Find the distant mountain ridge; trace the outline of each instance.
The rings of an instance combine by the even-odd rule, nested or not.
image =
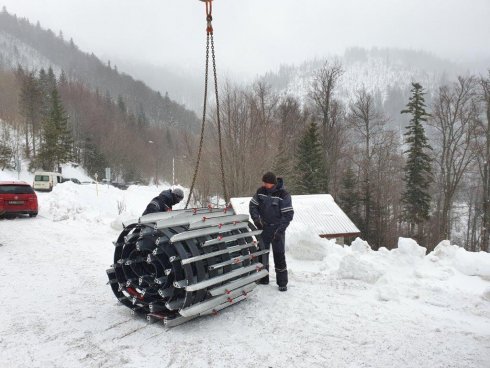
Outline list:
[[[383,100],[389,99],[390,91],[396,90],[402,92],[407,99],[412,81],[417,81],[423,85],[427,92],[432,93],[441,85],[455,79],[459,75],[465,75],[469,73],[487,74],[486,68],[490,67],[490,60],[477,60],[472,63],[458,63],[443,59],[429,52],[413,50],[390,48],[377,48],[367,49],[355,47],[347,49],[342,56],[332,55],[312,60],[308,60],[298,65],[282,65],[279,69],[258,75],[257,79],[265,80],[279,95],[293,95],[305,103],[313,78],[316,71],[321,68],[326,60],[330,61],[337,60],[341,62],[345,72],[340,81],[336,96],[346,103],[350,101],[355,91],[364,86],[368,91],[380,95]],[[165,86],[170,93],[195,111],[199,111],[202,107],[202,96],[203,84],[202,77],[189,70],[175,70],[171,73],[167,69],[152,65],[144,65],[140,63],[131,63],[123,60],[118,63],[132,74],[145,81],[153,88],[161,89]],[[250,81],[237,79],[233,81],[239,84],[250,83]],[[219,83],[224,83],[225,79],[221,78]]]
[[[0,13],[0,69],[16,69],[18,65],[30,70],[46,69],[51,66],[57,75],[63,70],[68,79],[80,81],[93,90],[110,97],[113,101],[122,99],[129,110],[138,115],[143,111],[151,123],[159,125],[166,125],[195,130],[199,123],[197,117],[194,112],[175,102],[167,94],[163,95],[149,88],[146,84],[118,71],[116,66],[102,63],[94,54],[90,54],[80,51],[73,41],[65,41],[61,34],[57,36],[50,30],[43,30],[39,23],[33,25],[29,21],[10,14],[4,9]]]
[[[337,97],[346,102],[351,99],[355,91],[364,87],[370,92],[380,94],[383,100],[387,99],[389,90],[394,88],[407,92],[414,81],[421,83],[428,92],[433,92],[435,88],[455,78],[459,75],[471,72],[485,72],[481,70],[471,70],[468,66],[444,60],[427,52],[389,48],[374,48],[369,50],[361,48],[352,48],[347,50],[342,57],[332,57],[307,61],[298,66],[283,66],[276,72],[267,73],[264,78],[273,88],[280,93],[292,95],[304,100],[307,95],[316,71],[322,67],[326,60],[332,61],[337,60],[341,63],[344,69],[344,73],[340,80]]]

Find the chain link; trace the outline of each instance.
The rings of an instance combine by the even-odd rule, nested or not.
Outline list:
[[[208,83],[209,56],[209,47],[210,35],[209,31],[207,35],[206,48],[205,76],[204,100],[202,121],[200,141],[197,159],[190,190],[188,198],[186,204],[185,209],[187,209],[193,192],[198,172],[202,150],[203,142],[204,138],[204,134],[206,114]]]
[[[215,93],[217,114],[218,133],[219,143],[220,165],[223,190],[224,199],[227,206],[229,200],[226,185],[224,167],[224,162],[222,146],[222,137],[220,117],[219,99],[218,92],[218,87],[217,76],[215,55],[214,42],[213,34],[211,34],[211,49],[213,66],[214,78]]]
[[[193,191],[198,173],[201,156],[204,137],[206,115],[208,84],[209,58],[209,45],[211,41],[212,64],[213,68],[217,118],[218,132],[219,147],[220,163],[221,177],[223,189],[223,193],[226,205],[228,205],[229,200],[225,181],[224,162],[222,144],[222,137],[220,116],[219,99],[217,76],[214,42],[212,23],[212,17],[209,10],[207,17],[207,29],[206,52],[205,75],[204,101],[202,123],[201,130],[201,134],[198,153],[190,191],[185,208],[187,210]]]

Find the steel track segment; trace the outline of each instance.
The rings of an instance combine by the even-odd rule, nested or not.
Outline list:
[[[155,241],[157,238],[155,230],[146,228],[141,228],[140,235],[136,242],[136,250],[138,263],[132,264],[130,265],[134,273],[136,273],[139,277],[138,283],[140,289],[145,292],[143,293],[147,298],[156,296],[160,285],[155,285],[154,280],[157,276],[159,269],[161,272],[161,267],[155,266],[155,264],[149,263],[147,261],[147,257],[156,246]]]
[[[141,224],[152,224],[154,225],[157,221],[161,220],[165,220],[177,217],[184,216],[185,216],[185,212],[175,211],[169,211],[165,212],[162,212],[152,213],[142,216],[137,220]]]
[[[166,268],[164,268],[168,262],[170,268],[171,265],[168,259],[169,257],[167,253],[160,253],[159,255],[153,256],[154,260],[153,259],[152,263],[159,263],[162,270],[162,276],[158,277],[161,283],[154,282],[160,286],[158,293],[164,299],[168,299],[172,297],[174,293],[175,289],[173,286],[174,274],[166,276],[164,272]],[[163,296],[160,292],[162,290],[167,290]]]
[[[122,253],[121,256],[123,261],[122,268],[126,280],[126,284],[122,291],[125,296],[129,298],[132,297],[133,304],[139,307],[148,309],[148,303],[157,299],[157,288],[152,288],[145,287],[150,285],[140,285],[139,280],[141,276],[146,276],[148,270],[144,268],[141,262],[137,263],[129,262],[141,258],[138,256],[142,253],[136,250],[136,243],[140,237],[141,231],[145,228],[145,224],[134,228],[133,232],[126,235]],[[136,300],[136,295],[130,290],[133,290],[140,297]]]
[[[203,281],[208,278],[206,272],[203,262],[196,262],[193,264],[189,264],[189,265],[193,271],[193,279],[187,278],[187,284],[196,282],[195,281],[199,282]],[[181,260],[188,258],[189,252],[191,257],[198,256],[202,253],[201,252],[198,246],[200,240],[196,239],[189,239],[189,240],[181,242],[186,248],[185,257],[181,256]],[[187,295],[188,294],[186,291],[186,300],[184,304],[184,307],[197,303],[201,302],[206,296],[206,290],[200,290],[190,294],[188,299]],[[176,228],[177,232],[181,232],[187,229],[181,228]]]
[[[225,248],[229,250],[225,257],[218,257],[217,262],[212,263],[214,264],[218,263],[227,262],[232,259],[232,254],[236,252],[244,251],[248,252],[249,247],[244,247],[241,245],[247,245],[247,243],[239,245],[237,240],[233,240],[233,241],[225,243],[217,243],[218,249]],[[234,268],[234,264],[228,264],[221,268],[216,268],[216,275],[224,275],[232,272]],[[237,228],[228,234],[224,234],[231,236],[236,235],[241,232]],[[211,265],[209,263],[208,267]]]
[[[183,216],[179,216],[179,217],[156,221],[155,225],[155,229],[176,228],[174,227],[184,226],[188,226],[191,221],[188,217]]]
[[[258,261],[257,257],[252,256],[250,257],[246,257],[245,261],[242,264],[242,266],[246,266],[254,264],[258,262]],[[251,236],[250,238],[244,237],[246,238],[242,238],[246,241],[253,241],[258,242],[259,236],[260,238],[261,234],[258,234],[255,239]],[[243,251],[241,252],[242,256],[249,256],[254,253],[251,252],[247,253]],[[248,227],[246,231],[250,233],[250,230],[255,231],[258,229],[254,228],[256,227],[252,228]],[[266,253],[260,253],[258,256],[265,254]],[[254,274],[253,273],[252,271],[249,275],[250,275]],[[251,224],[250,221],[249,224]]]
[[[224,251],[227,247],[226,243],[221,243],[214,247],[202,247],[202,244],[208,241],[213,239],[209,235],[205,237],[197,237],[200,251],[205,254],[210,254],[214,253],[215,255],[211,257],[207,257],[202,259],[202,261],[197,261],[196,263],[202,263],[207,271],[208,278],[212,278],[217,276],[223,273],[231,270],[232,269],[212,270],[208,270],[208,265],[230,259],[228,251]],[[222,223],[224,218],[228,219],[234,216],[234,212],[226,211],[222,212],[204,216],[197,222],[201,224],[205,223],[209,225],[210,223],[216,226],[215,219]],[[208,298],[207,297],[207,291],[206,295],[204,299]]]
[[[198,317],[200,316],[198,315],[190,317],[182,317],[182,316],[174,318],[164,318],[164,326],[167,328],[175,327],[189,321]]]
[[[159,290],[159,285],[155,285],[154,280],[157,275],[157,268],[152,264],[147,262],[147,257],[150,252],[148,251],[139,251],[135,249],[130,255],[128,261],[124,264],[128,264],[133,259],[138,262],[133,262],[128,265],[136,275],[138,275],[138,288],[145,297],[145,301],[151,301],[157,294],[158,288]],[[132,257],[134,253],[136,256]]]
[[[196,263],[202,263],[204,267],[207,272],[208,278],[212,278],[217,276],[223,273],[231,270],[232,269],[213,270],[209,271],[208,266],[215,263],[230,259],[229,252],[224,250],[228,247],[225,243],[217,244],[217,247],[201,247],[206,242],[212,240],[212,237],[209,235],[197,238],[200,250],[202,255],[196,259]],[[229,218],[233,216],[229,213],[225,214],[222,213],[219,217],[208,218],[203,222],[213,221],[211,220],[219,218],[221,220],[225,216]],[[207,293],[205,289],[203,291]],[[212,256],[208,256],[212,254]]]
[[[170,277],[169,280],[171,282],[185,278],[185,273],[180,261],[174,260],[176,261],[171,262],[171,267],[172,273],[174,277]],[[178,256],[176,250],[173,245],[169,243],[165,243],[162,250],[167,254],[169,259],[172,257]],[[184,297],[186,292],[184,289],[178,289],[174,288],[174,292],[167,302],[167,304],[177,299]],[[158,231],[161,231],[169,240],[174,234],[168,229],[162,229]],[[173,285],[168,286],[173,288]]]
[[[216,307],[209,310],[203,312],[198,315],[200,316],[204,316],[212,314],[214,315],[218,313],[219,311],[232,305],[236,304],[241,301],[248,299],[248,297],[255,291],[253,290],[245,295],[241,295],[233,299],[232,299],[231,303],[229,302],[228,301]]]
[[[231,242],[236,240],[242,238],[250,237],[260,235],[262,232],[262,230],[257,230],[251,232],[243,233],[235,235],[223,237],[219,237],[209,240],[202,244],[203,247],[205,247],[221,243]]]
[[[134,275],[128,277],[127,273],[130,272],[124,267],[123,262],[119,263],[118,262],[124,259],[134,248],[137,240],[142,229],[146,229],[146,226],[137,224],[131,224],[124,229],[121,233],[116,244],[116,247],[114,257],[115,261],[111,278],[112,278],[111,287],[116,296],[121,303],[132,310],[138,309],[148,309],[146,303],[139,301],[137,303],[133,303],[133,297],[129,291],[128,291],[126,286],[128,278],[130,278]],[[131,240],[128,244],[127,240]],[[114,276],[116,280],[113,279]]]
[[[202,247],[202,245],[211,240],[209,234],[206,238],[201,238],[201,247],[206,253],[210,254],[214,254],[214,256],[205,258],[202,261],[208,271],[209,278],[213,278],[227,273],[232,270],[232,266],[230,265],[222,268],[209,270],[209,266],[213,264],[229,261],[231,259],[230,248],[227,243],[218,243],[211,247]],[[238,233],[238,229],[234,229],[228,232],[230,234]],[[225,237],[228,233],[223,233]],[[196,262],[200,262],[199,260]]]
[[[142,251],[150,251],[148,252],[154,251],[152,250],[156,248],[156,243],[157,237],[153,235],[154,236],[149,235],[151,236],[144,236],[137,240],[136,245],[137,250]]]
[[[233,278],[245,274],[262,267],[262,264],[258,263],[257,264],[251,265],[247,267],[243,267],[214,278],[206,280],[202,282],[186,286],[186,290],[190,291],[194,291],[212,286],[223,282],[228,281]]]
[[[121,263],[121,267],[124,273],[126,280],[136,278],[137,276],[132,270],[129,266],[125,265],[126,260],[129,259],[131,253],[135,248],[135,242],[128,242],[125,240],[121,255],[121,257],[120,262],[118,259],[118,263]],[[138,229],[134,229],[135,232]]]
[[[214,308],[222,304],[227,302],[232,303],[233,299],[243,295],[246,295],[250,292],[255,288],[257,284],[251,283],[235,290],[231,291],[227,294],[220,295],[207,300],[201,303],[194,305],[190,307],[181,309],[179,312],[183,317],[189,317],[197,314],[198,315]]]
[[[211,211],[207,208],[200,208],[196,209],[174,210],[173,211],[153,213],[142,216],[138,219],[139,223],[156,223],[156,221],[161,220],[184,216],[204,216],[208,217],[215,216],[214,214],[222,214],[226,212],[222,209],[214,209],[214,211]],[[228,210],[227,213],[232,213],[233,211]]]
[[[193,223],[203,221],[204,218],[206,221],[211,219],[225,217],[230,216],[234,216],[235,214],[234,213],[229,211],[225,213],[224,211],[221,211],[217,212],[211,212],[196,214],[190,217],[190,221]]]
[[[213,278],[231,270],[231,268],[227,269],[213,270],[209,270],[209,265],[218,263],[220,262],[229,260],[230,256],[228,248],[226,243],[221,243],[213,247],[201,247],[205,254],[216,254],[215,256],[207,258],[202,261],[205,265],[206,269],[208,270],[208,274],[209,278]],[[201,245],[207,240],[205,239],[199,243]]]
[[[182,281],[184,286],[189,283],[192,283],[194,279],[194,272],[191,265],[183,265],[184,275],[185,273],[185,280],[177,279],[174,282],[174,287],[182,288],[177,284]],[[188,252],[184,246],[183,242],[178,242],[172,244],[180,258],[180,259],[184,259],[188,257]],[[189,292],[186,292],[184,298],[183,306],[188,306],[192,304],[193,300],[193,293]],[[186,229],[176,227],[178,228],[168,228],[167,230],[177,235],[180,231],[185,231]]]
[[[268,275],[268,271],[264,269],[261,270],[243,278],[241,278],[223,285],[219,286],[207,290],[211,296],[216,296],[224,294],[228,292],[252,283]]]
[[[228,257],[230,253],[241,251],[240,247],[243,247],[245,249],[253,247],[256,248],[256,243],[245,243],[245,244],[227,247],[220,249],[216,251],[210,251],[213,249],[210,247],[204,249],[210,252],[203,254],[198,256],[185,259],[180,262],[185,265],[191,263],[214,257],[217,257],[223,255],[228,255]],[[214,264],[215,262],[208,261],[209,264]]]
[[[129,308],[133,305],[132,304],[130,300],[119,290],[119,283],[117,282],[115,270],[113,268],[109,268],[111,269],[106,270],[106,272],[108,276],[111,289],[116,297],[119,301],[122,304]]]
[[[115,265],[120,258],[121,260],[121,256],[123,249],[125,241],[125,238],[129,233],[132,230],[138,225],[136,224],[132,224],[124,229],[118,237],[118,238],[114,244],[115,246],[114,258],[113,260]]]
[[[230,240],[232,241],[217,243],[218,247],[228,249],[231,251],[225,257],[221,257],[221,262],[225,262],[229,261],[233,258],[232,254],[236,252],[244,252],[248,255],[251,251],[250,247],[243,247],[248,244],[247,241],[239,238]],[[225,274],[232,271],[234,269],[233,264],[229,264],[224,266],[221,270],[221,274]],[[240,228],[242,229],[237,229],[230,232],[230,237],[241,234],[242,231],[247,231],[248,233],[248,228]],[[216,269],[219,275],[220,269]]]
[[[130,252],[130,254],[127,261],[124,264],[124,266],[128,266],[131,270],[137,277],[137,282],[132,282],[133,286],[144,298],[146,303],[154,300],[156,296],[159,287],[154,285],[153,281],[155,277],[154,273],[156,274],[154,265],[149,265],[146,261],[146,257],[149,252],[140,252],[135,249]],[[150,271],[149,267],[153,268]]]
[[[208,266],[209,271],[210,270],[215,270],[213,269],[221,268],[228,265],[235,264],[240,264],[240,262],[243,266],[247,266],[250,265],[250,260],[263,254],[268,253],[269,253],[269,250],[264,250],[262,251],[256,252],[231,258],[230,260]],[[245,264],[245,260],[249,260],[248,264]]]
[[[147,258],[147,262],[152,264],[155,268],[157,272],[155,279],[159,279],[163,277],[167,278],[164,272],[167,268],[172,267],[167,254],[162,251],[161,255],[153,255],[153,252],[157,250],[159,247],[155,242],[155,247],[152,252]],[[162,244],[165,244],[166,240],[168,243],[168,238],[160,232],[156,232],[155,236],[159,239],[162,239]],[[158,283],[160,286],[165,284],[161,283]],[[163,249],[163,246],[159,249]]]
[[[247,223],[238,223],[236,224],[220,226],[215,226],[210,228],[206,228],[202,229],[192,230],[182,233],[174,235],[170,240],[171,243],[184,240],[210,235],[217,234],[223,234],[241,228],[248,227]]]
[[[204,281],[207,277],[205,268],[202,262],[197,262],[192,265],[190,265],[193,270],[193,274],[197,277],[197,282]],[[191,256],[197,256],[201,254],[201,252],[198,246],[199,243],[197,239],[190,239],[181,243],[183,243],[185,247],[186,246],[190,252]],[[194,294],[191,300],[191,304],[198,303],[202,301],[206,296],[206,292],[204,289],[203,291],[199,291]],[[186,252],[186,257],[187,255],[189,252]],[[193,278],[190,282],[193,282]],[[183,259],[181,256],[181,260]]]
[[[218,216],[220,217],[209,218],[203,217],[203,219],[189,223],[189,230],[194,230],[207,227],[214,226],[229,224],[231,223],[248,222],[249,216],[247,215],[228,215]]]
[[[244,249],[240,251],[239,254],[244,257],[242,260],[241,265],[243,266],[247,266],[251,264],[251,262],[250,260],[254,258],[252,258],[246,257],[253,253],[249,250],[251,249]],[[241,238],[237,239],[237,243],[241,242],[245,242],[246,243],[249,241],[253,241],[253,239],[251,236],[250,239],[245,238]],[[249,233],[249,229],[247,227],[247,229],[239,231],[242,234],[246,232]]]
[[[228,223],[248,221],[248,215],[237,215],[221,213],[213,213],[211,217],[206,214],[201,216],[195,215],[190,215],[184,216],[184,215],[172,217],[165,219],[155,221],[155,229],[172,228],[183,226],[189,226],[189,230],[208,227],[212,226],[216,226],[220,224],[224,224]]]

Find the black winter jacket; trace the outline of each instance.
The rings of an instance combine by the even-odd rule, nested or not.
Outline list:
[[[164,212],[172,210],[172,206],[178,203],[175,198],[172,194],[172,190],[168,189],[163,191],[148,204],[145,210],[142,215],[145,215],[151,213],[160,212]]]
[[[249,210],[252,220],[255,222],[261,221],[264,226],[277,226],[277,231],[284,232],[293,218],[294,214],[291,197],[289,193],[284,188],[283,180],[278,177],[278,183],[276,186],[269,190],[263,187],[260,187],[252,198],[249,204]]]

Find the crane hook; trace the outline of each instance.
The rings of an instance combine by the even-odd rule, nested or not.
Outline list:
[[[214,0],[200,0],[201,2],[205,2],[206,6],[206,13],[207,25],[207,29],[206,27],[207,34],[213,34],[212,19],[212,1]]]

